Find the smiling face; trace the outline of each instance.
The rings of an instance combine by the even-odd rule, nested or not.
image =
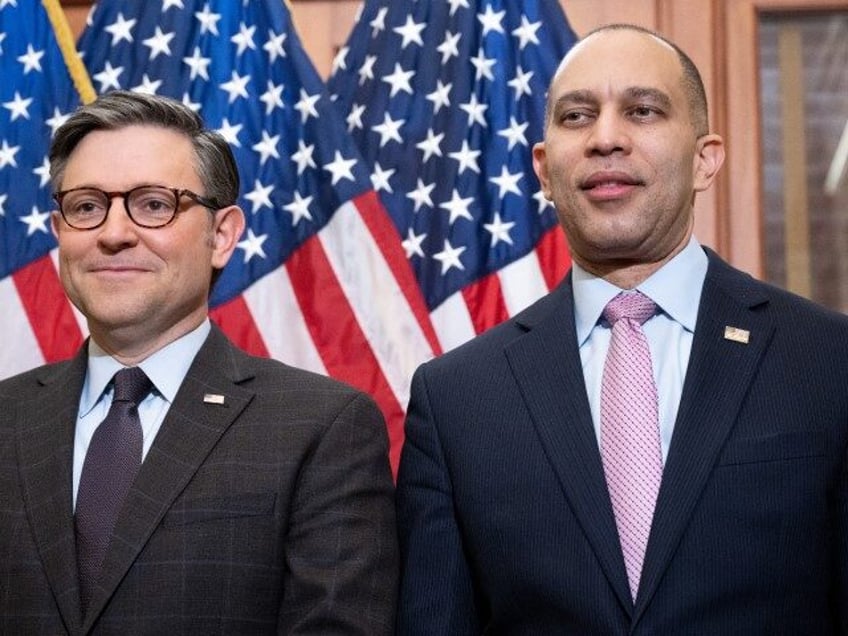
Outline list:
[[[59,244],[60,276],[69,298],[86,317],[92,336],[99,345],[117,357],[140,360],[197,326],[206,317],[212,267],[222,268],[230,257],[243,227],[241,210],[232,205],[214,213],[185,197],[181,199],[178,214],[172,223],[162,228],[148,229],[136,226],[127,215],[122,198],[116,196],[111,202],[107,219],[101,226],[90,230],[77,230],[68,226],[57,211],[53,216],[53,228]],[[86,135],[71,153],[62,177],[61,190],[87,186],[107,191],[125,191],[140,185],[153,184],[188,189],[204,196],[205,190],[195,168],[195,157],[190,139],[178,132],[157,126],[128,126],[115,130],[97,130]]]
[[[683,70],[675,50],[650,34],[624,29],[614,29],[593,34],[573,48],[560,67],[549,90],[549,112],[544,141],[533,148],[534,165],[546,197],[553,201],[568,239],[572,258],[588,271],[629,287],[639,283],[685,246],[692,232],[694,194],[710,185],[723,159],[722,141],[716,134],[698,137],[683,80]]]

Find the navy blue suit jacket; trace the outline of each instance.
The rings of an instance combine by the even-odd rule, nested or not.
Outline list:
[[[590,411],[576,339],[570,275],[557,289],[518,316],[460,348],[422,366],[414,377],[397,491],[403,569],[399,613],[399,634],[659,634],[848,634],[848,471],[848,319],[758,281],[730,267],[708,250],[709,262],[683,393],[659,495],[638,596],[632,602]],[[749,331],[748,344],[724,338],[727,326]]]

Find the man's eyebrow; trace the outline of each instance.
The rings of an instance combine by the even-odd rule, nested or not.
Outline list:
[[[666,109],[670,109],[672,104],[671,99],[664,91],[655,88],[635,86],[625,89],[624,96],[627,100],[648,100]],[[564,93],[557,98],[554,102],[554,106],[565,104],[590,105],[596,105],[600,102],[597,97],[593,92],[588,90],[579,89]]]
[[[565,93],[561,95],[554,101],[554,105],[558,105],[567,103],[570,104],[597,105],[598,99],[593,95],[591,91],[585,90],[573,90]]]
[[[647,100],[653,102],[658,105],[667,110],[671,109],[672,103],[670,97],[664,92],[656,88],[644,87],[633,87],[626,89],[625,94],[629,100]]]

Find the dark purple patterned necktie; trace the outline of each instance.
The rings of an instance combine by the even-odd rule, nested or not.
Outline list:
[[[151,382],[139,367],[119,370],[113,378],[114,392],[112,404],[106,417],[97,428],[91,440],[83,466],[77,497],[75,520],[77,557],[82,611],[85,613],[104,559],[119,511],[141,464],[142,450],[142,431],[137,406],[153,388]]]

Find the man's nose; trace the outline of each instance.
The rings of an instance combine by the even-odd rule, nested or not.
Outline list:
[[[135,238],[137,227],[130,217],[124,203],[124,199],[119,195],[115,195],[110,198],[108,206],[106,219],[99,229],[100,233],[99,238],[105,241],[126,241],[128,237]]]
[[[630,132],[629,127],[621,114],[613,110],[602,110],[598,115],[592,127],[586,148],[587,154],[598,154],[605,155],[617,152],[629,153],[631,146]]]

